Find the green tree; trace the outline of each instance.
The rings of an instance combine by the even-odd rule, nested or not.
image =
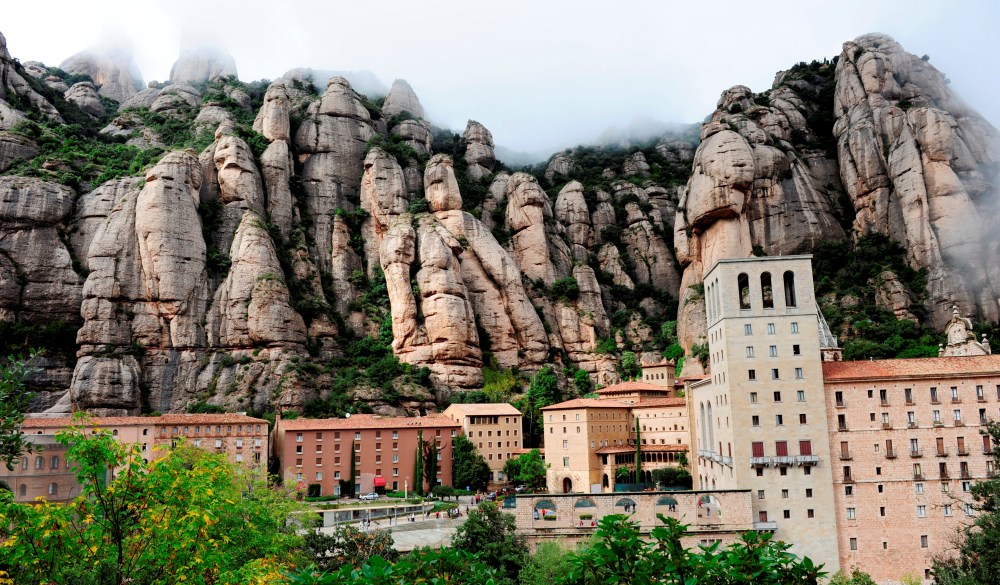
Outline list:
[[[299,523],[290,522],[300,506],[284,492],[268,487],[262,475],[228,463],[223,455],[209,453],[182,443],[147,464],[138,445],[120,443],[106,431],[74,427],[56,436],[68,448],[67,459],[73,463],[83,492],[68,505],[15,503],[11,493],[0,491],[0,540],[4,540],[2,563],[10,567],[12,578],[19,584],[115,585],[126,583],[147,585],[174,584],[182,581],[199,585],[267,582],[276,577],[279,565],[301,558],[302,537],[295,533]]]
[[[529,557],[520,574],[520,585],[550,585],[560,582],[570,570],[569,557],[571,553],[555,542],[543,542],[538,547]]]
[[[459,489],[470,488],[474,490],[485,490],[490,479],[491,471],[487,462],[477,450],[474,443],[463,435],[457,435],[453,441],[453,485]]]
[[[393,548],[394,542],[390,532],[382,530],[363,532],[352,526],[343,526],[335,529],[333,533],[311,532],[305,535],[305,546],[317,567],[323,571],[337,570],[346,565],[358,568],[377,556],[390,561],[396,560],[400,554]]]
[[[424,460],[423,469],[427,486],[426,491],[429,492],[437,483],[438,461],[438,455],[439,451],[436,441],[432,440],[423,442],[423,456]]]
[[[528,551],[524,537],[517,534],[515,516],[504,512],[493,502],[486,502],[477,509],[470,510],[467,521],[458,527],[452,541],[452,547],[475,555],[477,559],[488,566],[496,568],[498,572],[497,583],[517,583],[518,576],[527,559]]]
[[[940,556],[934,560],[933,569],[935,582],[941,585],[967,585],[980,584],[987,585],[1000,583],[1000,478],[995,477],[974,483],[971,490],[974,502],[972,506],[977,513],[974,522],[963,527],[961,535],[962,539],[954,556]],[[995,469],[1000,462],[1000,422],[989,421],[981,433],[990,437],[992,446],[991,458]]]
[[[424,494],[424,478],[423,457],[424,443],[422,437],[422,430],[418,430],[418,441],[415,453],[414,468],[414,481],[413,490],[418,494]]]
[[[665,487],[671,487],[678,486],[687,489],[691,489],[692,485],[692,478],[690,473],[685,467],[666,467],[664,468],[654,469],[652,473],[652,479],[658,486]]]
[[[552,404],[559,402],[562,398],[555,369],[550,365],[544,365],[531,379],[524,400],[518,407],[524,415],[527,424],[526,433],[526,445],[537,445],[540,441],[543,426],[541,409]]]
[[[526,485],[534,489],[544,487],[546,480],[546,473],[549,466],[544,462],[539,449],[533,449],[528,452],[507,460],[504,466],[504,475],[512,480]]]
[[[621,515],[609,515],[602,519],[591,545],[570,556],[571,569],[563,580],[556,582],[566,585],[595,585],[609,583],[621,585],[686,585],[692,583],[707,583],[727,585],[795,585],[815,584],[824,573],[807,558],[800,559],[787,552],[790,545],[772,540],[771,535],[752,532],[742,535],[739,541],[721,549],[717,543],[695,552],[686,548],[681,541],[688,528],[674,519],[657,515],[665,525],[654,528],[650,533],[651,541],[642,538],[637,525]]]
[[[842,571],[839,571],[833,575],[827,585],[877,585],[870,575],[854,567],[849,576]]]
[[[401,558],[395,564],[381,557],[372,557],[360,567],[344,566],[335,572],[323,572],[312,566],[285,575],[284,583],[291,585],[399,585],[415,583],[467,585],[496,585],[497,571],[481,562],[476,555],[453,548],[443,548],[439,549],[423,548]]]
[[[642,373],[642,369],[638,359],[634,352],[626,352],[622,353],[619,371],[623,380],[633,380],[639,378]]]
[[[26,440],[20,428],[32,397],[25,387],[26,380],[33,370],[29,363],[36,354],[32,354],[27,360],[12,357],[0,362],[0,459],[6,466],[8,470],[13,470],[13,463],[25,452],[31,452],[32,444]]]

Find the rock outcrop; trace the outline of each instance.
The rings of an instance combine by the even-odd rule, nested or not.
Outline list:
[[[235,61],[231,55],[208,47],[183,49],[178,59],[172,66],[169,79],[174,84],[190,84],[216,80],[228,77],[237,77],[237,70]]]
[[[143,89],[142,75],[133,60],[132,51],[125,47],[114,47],[109,49],[93,49],[80,52],[62,62],[59,67],[68,73],[84,75],[88,75],[98,87],[98,94],[122,103]]]
[[[473,120],[469,120],[463,136],[466,146],[464,160],[468,165],[466,173],[473,180],[478,180],[492,173],[496,163],[492,134],[485,126]]]
[[[404,79],[396,79],[386,97],[382,107],[382,114],[388,118],[390,118],[407,112],[414,117],[420,119],[425,117],[424,110],[417,96],[410,85]]]
[[[75,104],[83,111],[93,117],[97,118],[103,115],[105,111],[96,87],[92,82],[79,82],[70,87],[64,94],[65,99]]]

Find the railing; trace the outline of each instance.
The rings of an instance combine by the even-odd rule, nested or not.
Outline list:
[[[712,453],[712,452],[707,450],[699,449],[698,452],[698,456],[702,458],[710,458]]]
[[[749,460],[750,465],[754,467],[759,466],[765,467],[771,464],[771,457],[761,456],[763,457],[750,457]]]
[[[985,396],[977,396],[977,402],[984,403],[986,402]]]
[[[728,456],[722,456],[722,464],[725,465],[732,467],[733,465],[733,461],[732,457]]]
[[[848,474],[845,474],[843,478],[843,482],[846,483],[853,483],[855,482],[852,475]]]
[[[907,424],[907,428],[912,429],[917,428],[917,423],[914,421],[909,421]]]
[[[773,521],[769,521],[761,522],[753,522],[753,527],[755,531],[765,531],[772,532],[776,531],[777,527],[777,522]]]
[[[942,469],[940,472],[940,478],[943,479],[949,479],[950,476],[948,471],[946,470],[948,469]]]
[[[885,453],[886,458],[889,459],[895,459],[897,456],[897,451],[896,451],[892,449],[887,449]]]
[[[890,404],[888,400],[886,399],[881,399],[880,401],[880,405],[884,407],[886,407],[890,406]]]
[[[923,454],[922,449],[911,449],[910,452],[910,456],[914,458],[918,458],[923,456]]]
[[[912,398],[909,398],[905,400],[904,404],[910,406],[914,405],[915,403]]]
[[[819,457],[814,455],[801,455],[796,458],[796,462],[800,465],[818,465],[819,461]]]
[[[951,403],[953,404],[957,404],[961,403],[961,399],[957,397],[952,397],[951,399]]]
[[[853,459],[852,454],[848,451],[841,451],[839,455],[840,460],[851,460]]]
[[[846,404],[844,400],[838,400],[836,401],[835,402],[835,407],[840,408],[845,408]]]
[[[963,420],[955,420],[953,423],[954,426],[965,426],[965,424]]]
[[[961,469],[960,472],[960,478],[963,479],[970,479],[971,477],[970,473],[968,469]]]
[[[941,403],[939,399],[935,397],[932,397],[930,403],[936,405]]]
[[[943,427],[944,425],[943,421],[939,420],[935,420],[934,422],[933,420],[933,426],[936,427]]]
[[[957,450],[957,455],[960,456],[967,456],[969,455],[969,451],[964,447],[959,447]]]
[[[915,479],[913,480],[921,481],[925,478],[924,477],[922,473],[914,473],[913,478]]]
[[[791,465],[795,462],[794,457],[788,456],[775,456],[773,460],[774,465]]]
[[[942,448],[937,449],[936,456],[941,457],[946,457],[948,456],[948,452],[947,448],[942,447]]]
[[[720,454],[716,453],[712,453],[711,458],[714,462],[721,463],[722,461],[722,457]]]
[[[882,429],[888,430],[893,428],[891,422],[885,421],[883,422],[882,423]]]
[[[849,430],[847,424],[845,423],[839,423],[838,426],[838,430],[841,431],[847,431]]]

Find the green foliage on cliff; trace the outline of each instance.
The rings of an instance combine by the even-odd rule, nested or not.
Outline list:
[[[844,351],[844,359],[875,359],[937,356],[939,342],[943,340],[940,334],[911,320],[898,320],[893,313],[876,305],[877,289],[891,271],[912,295],[913,302],[907,309],[920,319],[925,313],[922,302],[926,297],[927,280],[926,271],[913,269],[907,264],[905,251],[901,245],[880,234],[869,234],[853,242],[821,242],[814,254],[813,265],[816,297],[833,333],[839,337]]]

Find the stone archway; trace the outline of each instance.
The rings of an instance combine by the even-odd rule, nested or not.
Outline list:
[[[573,491],[572,488],[572,481],[569,477],[563,479],[563,492],[566,493],[570,493]]]
[[[610,487],[608,474],[603,474],[602,485],[603,488],[608,488]]]

